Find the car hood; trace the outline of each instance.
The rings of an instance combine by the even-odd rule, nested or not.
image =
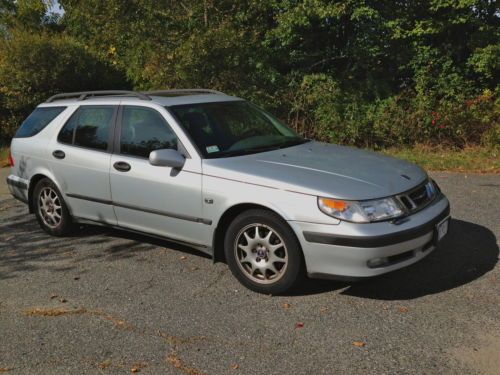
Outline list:
[[[361,150],[355,148],[310,141],[301,145],[283,149],[242,156],[203,160],[203,173],[207,175],[307,194],[351,200],[359,200],[379,198],[397,194],[410,189],[421,183],[427,178],[427,174],[419,167],[411,163],[373,152]]]

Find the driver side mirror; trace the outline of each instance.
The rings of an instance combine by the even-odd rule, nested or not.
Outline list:
[[[158,149],[160,150],[155,150],[150,153],[149,157],[149,161],[151,165],[156,166],[162,166],[174,168],[179,169],[183,167],[185,163],[185,157],[176,150],[172,149]]]

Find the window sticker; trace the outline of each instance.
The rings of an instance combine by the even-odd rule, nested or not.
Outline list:
[[[210,145],[212,146],[207,146],[206,149],[207,152],[210,153],[218,152],[219,151],[219,147],[216,145]]]

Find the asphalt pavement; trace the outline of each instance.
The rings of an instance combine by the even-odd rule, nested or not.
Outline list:
[[[451,201],[453,218],[449,234],[435,251],[422,261],[405,269],[360,283],[309,280],[290,296],[274,297],[253,293],[240,286],[223,263],[213,264],[211,259],[191,249],[147,237],[96,227],[83,227],[70,237],[53,239],[41,231],[25,206],[8,195],[5,185],[6,170],[0,170],[0,371],[12,374],[261,374],[500,374],[500,270],[498,266],[500,226],[500,175],[432,174]]]

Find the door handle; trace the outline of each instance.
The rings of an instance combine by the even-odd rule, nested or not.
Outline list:
[[[127,163],[122,161],[118,161],[113,164],[113,167],[117,170],[121,172],[128,172],[131,168],[130,164]]]
[[[52,154],[55,158],[60,159],[64,159],[65,157],[65,153],[61,150],[54,150]]]

